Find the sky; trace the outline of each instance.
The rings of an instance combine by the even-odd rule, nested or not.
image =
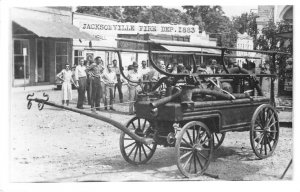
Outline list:
[[[239,16],[243,13],[248,12],[250,12],[251,9],[256,9],[251,11],[253,12],[257,12],[258,7],[257,5],[245,6],[223,6],[221,5],[226,16],[228,16],[230,18],[233,16]]]
[[[237,5],[227,6],[221,5],[226,16],[230,18],[230,19],[234,16],[239,16],[243,13],[252,11],[253,12],[257,12],[258,6],[259,5],[251,5],[243,6]],[[183,11],[182,7],[180,6],[165,6],[163,7],[171,8],[175,8],[180,10]]]

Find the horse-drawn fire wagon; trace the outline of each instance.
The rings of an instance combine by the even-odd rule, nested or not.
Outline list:
[[[120,41],[148,44],[147,52],[150,63],[155,70],[164,75],[160,80],[153,85],[151,90],[145,90],[138,94],[137,102],[135,102],[136,114],[125,126],[100,114],[96,114],[56,104],[48,101],[49,97],[45,95],[46,99],[33,98],[33,94],[27,96],[29,110],[33,101],[39,102],[39,109],[43,109],[44,104],[65,109],[92,117],[111,124],[122,131],[119,142],[122,155],[127,162],[137,165],[146,163],[151,159],[158,145],[169,147],[175,147],[178,168],[185,177],[194,177],[204,174],[212,159],[213,152],[221,145],[228,131],[249,131],[251,147],[258,158],[263,159],[272,155],[275,150],[279,137],[279,122],[274,99],[275,61],[276,54],[287,54],[268,51],[245,50],[219,47],[202,46],[188,43],[182,43],[136,40],[127,39],[116,39]],[[257,52],[261,54],[271,55],[273,62],[271,66],[271,74],[251,74],[246,70],[237,66],[232,68],[227,68],[224,58],[229,56],[226,51]],[[220,57],[223,71],[218,74],[208,74],[197,67],[195,56],[204,54],[197,52],[176,52],[156,51],[152,50],[152,45],[163,45],[174,46],[195,47],[202,48],[217,49],[221,51]],[[153,57],[153,53],[174,54],[183,54],[191,56],[193,61],[192,70],[188,73],[170,73],[158,66]],[[267,77],[271,79],[271,88],[268,96],[262,91],[258,77]],[[120,71],[124,78],[131,82],[124,74],[122,62],[121,52],[131,50],[111,49],[118,53]],[[135,83],[150,84],[155,83],[147,81],[137,82],[131,81]],[[131,52],[140,52],[135,49]],[[163,89],[158,88],[164,85]]]

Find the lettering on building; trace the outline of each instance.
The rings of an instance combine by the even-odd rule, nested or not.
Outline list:
[[[88,32],[97,32],[105,34],[106,33],[112,33],[133,34],[144,34],[148,33],[155,34],[159,34],[180,35],[189,35],[198,34],[199,32],[199,27],[195,25],[196,26],[188,25],[189,26],[184,25],[180,25],[160,24],[153,24],[131,23],[126,23],[110,24],[104,23],[106,24],[96,23],[82,23],[81,25],[81,29]]]

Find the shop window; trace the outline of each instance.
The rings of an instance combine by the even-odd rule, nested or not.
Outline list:
[[[56,58],[55,57],[56,65],[56,74],[60,72],[65,66],[68,62],[68,46],[67,42],[56,42],[55,48]]]
[[[172,36],[172,37],[174,41],[178,41],[189,42],[190,38],[189,40],[189,37],[176,36]]]
[[[25,70],[25,75],[27,80],[29,77],[29,44],[28,40],[22,39],[15,39],[14,42],[14,78],[17,79],[23,79],[24,77],[24,68]],[[25,56],[25,67],[24,64],[24,59],[23,52],[23,48],[26,48],[27,50],[27,56]]]
[[[79,60],[84,58],[83,55],[83,51],[81,50],[74,50],[74,65],[78,65],[79,64]]]

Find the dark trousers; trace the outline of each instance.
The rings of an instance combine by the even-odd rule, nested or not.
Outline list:
[[[78,96],[77,107],[83,107],[84,98],[85,94],[86,86],[86,77],[81,77],[80,79],[79,77],[78,84],[79,84],[78,91]]]
[[[91,97],[91,108],[95,107],[99,107],[100,105],[100,97],[101,87],[100,78],[90,77],[90,82],[91,86],[90,87],[91,91],[90,89]]]
[[[119,82],[115,84],[114,91],[114,97],[115,99],[116,90],[117,88],[119,95],[119,99],[121,103],[123,102],[123,98],[122,87],[122,82]]]
[[[91,105],[91,100],[89,99],[91,98],[90,94],[91,96],[90,92],[90,88],[91,84],[90,86],[90,81],[88,77],[87,79],[86,83],[87,81],[86,86],[86,91],[87,95],[88,105]]]

